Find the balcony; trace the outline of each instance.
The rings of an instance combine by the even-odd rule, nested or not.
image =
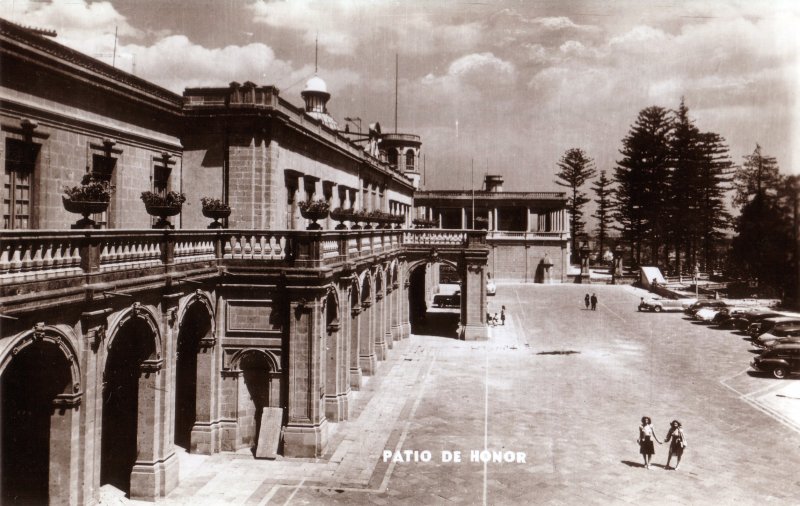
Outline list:
[[[492,242],[515,241],[523,242],[526,241],[564,241],[569,239],[569,233],[565,231],[539,232],[527,232],[505,231],[489,231],[487,234],[487,241]]]
[[[340,231],[173,230],[33,230],[0,232],[0,303],[5,306],[45,307],[36,303],[57,291],[60,302],[89,297],[83,290],[106,291],[121,287],[148,284],[179,283],[192,277],[193,282],[228,272],[274,273],[293,268],[305,269],[340,268],[346,263],[355,263],[362,259],[406,251],[430,251],[433,247],[445,251],[485,245],[485,231],[473,231],[421,229],[417,230],[387,229]]]

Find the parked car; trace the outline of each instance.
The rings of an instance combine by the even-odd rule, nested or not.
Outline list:
[[[434,295],[433,300],[433,306],[438,308],[445,307],[449,308],[456,307],[460,307],[461,299],[460,290],[449,295],[445,294]]]
[[[767,332],[771,333],[784,331],[783,330],[800,324],[800,318],[792,316],[780,316],[782,317],[769,318],[765,319],[759,323],[752,323],[748,329],[748,334],[754,339]]]
[[[764,319],[784,316],[782,313],[768,309],[753,309],[753,310],[731,317],[731,325],[738,330],[747,332],[752,323],[759,323]]]
[[[705,307],[700,309],[694,314],[693,319],[706,323],[711,323],[717,314],[722,308],[709,307]]]
[[[782,379],[795,372],[800,372],[800,344],[778,344],[762,353],[751,361],[750,365],[754,370],[762,372],[769,372],[776,378]]]
[[[487,279],[486,285],[486,289],[487,295],[491,296],[496,295],[496,286],[493,280],[489,279]]]
[[[682,311],[697,300],[695,299],[670,299],[654,297],[655,298],[642,298],[638,307],[638,311],[650,311],[654,312],[671,311]]]
[[[728,307],[724,308],[721,308],[717,314],[713,323],[717,325],[721,328],[731,329],[736,327],[738,321],[746,319],[748,314],[752,313],[757,310],[750,307]]]
[[[773,327],[770,331],[764,333],[752,340],[756,346],[765,347],[769,346],[771,341],[776,341],[780,339],[800,337],[800,324],[790,324],[792,325],[784,326],[778,325],[777,328]]]
[[[759,336],[758,341],[754,341],[754,345],[759,348],[767,349],[779,344],[791,344],[796,343],[800,344],[800,333],[793,336],[779,337],[770,333],[766,333]]]
[[[703,308],[709,307],[714,308],[720,308],[727,307],[729,304],[725,301],[713,299],[706,300],[700,300],[692,304],[687,308],[684,311],[687,315],[692,316],[699,310]]]

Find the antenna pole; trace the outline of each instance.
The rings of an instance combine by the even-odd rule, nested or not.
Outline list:
[[[475,228],[474,224],[475,218],[475,200],[474,177],[474,159],[471,159],[471,179],[472,201],[472,206],[471,227],[473,231]]]
[[[395,132],[393,133],[397,133],[398,117],[398,84],[399,62],[399,56],[396,52],[396,70],[395,103],[395,116],[394,114]]]
[[[115,67],[115,63],[117,46],[117,40],[118,26],[115,26],[115,30],[114,47],[112,58],[112,67],[116,68]]]
[[[318,72],[318,31],[315,40],[315,76]]]

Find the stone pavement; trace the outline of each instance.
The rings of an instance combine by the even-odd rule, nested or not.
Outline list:
[[[489,342],[465,342],[436,336],[416,336],[397,344],[380,370],[354,398],[351,420],[332,426],[329,452],[320,459],[254,460],[250,454],[182,455],[181,484],[162,504],[624,504],[643,502],[662,504],[799,503],[800,485],[795,471],[800,463],[800,401],[800,381],[754,377],[745,372],[752,355],[740,337],[683,320],[683,315],[636,313],[639,294],[627,287],[564,285],[500,285],[497,296],[490,299],[490,312],[508,307],[507,325],[492,327]],[[680,418],[687,432],[688,447],[679,471],[665,471],[666,446],[657,446],[653,470],[643,470],[635,441],[639,419],[644,413],[653,418],[659,438],[664,436],[670,418]],[[525,453],[525,463],[470,462],[470,452],[487,449]],[[429,450],[433,455],[429,462],[382,462],[383,450]],[[596,291],[601,301],[597,312],[583,310],[583,291]],[[441,451],[461,451],[462,463],[441,462]]]

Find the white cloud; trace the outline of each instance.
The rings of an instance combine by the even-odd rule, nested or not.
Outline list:
[[[570,18],[563,16],[559,16],[557,17],[540,17],[528,20],[530,23],[539,25],[550,30],[563,30],[567,29],[580,30],[593,30],[598,29],[594,26],[590,25],[580,25],[573,22]]]

